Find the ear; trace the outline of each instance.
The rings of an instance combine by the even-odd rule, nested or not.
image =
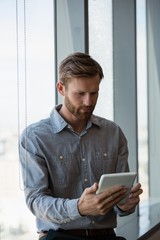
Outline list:
[[[61,82],[57,82],[56,86],[59,93],[63,96],[65,95],[65,87]]]

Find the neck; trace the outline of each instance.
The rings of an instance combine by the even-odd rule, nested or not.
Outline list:
[[[62,106],[59,112],[59,113],[65,120],[73,129],[75,132],[80,133],[83,131],[86,126],[87,122],[86,120],[77,119],[74,115],[67,110],[67,111],[65,110],[63,106]]]

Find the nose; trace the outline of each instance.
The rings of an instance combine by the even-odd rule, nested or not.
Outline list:
[[[85,94],[83,101],[83,104],[87,106],[93,105],[92,104],[92,98],[90,94]]]

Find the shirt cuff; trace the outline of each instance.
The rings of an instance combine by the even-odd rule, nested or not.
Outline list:
[[[68,215],[71,220],[75,220],[80,218],[82,217],[79,212],[78,209],[77,205],[78,207],[78,200],[80,199],[72,199],[74,200],[69,200],[66,202],[67,206],[67,209]]]
[[[114,207],[115,212],[120,216],[120,217],[125,216],[132,214],[135,210],[135,208],[134,208],[129,211],[125,211],[121,210],[117,205],[115,206]]]

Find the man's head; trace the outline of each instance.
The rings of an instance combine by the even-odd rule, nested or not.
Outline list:
[[[85,53],[75,52],[77,53],[74,53],[65,58],[60,64],[59,69],[59,81],[63,83],[66,86],[69,80],[69,79],[73,78],[84,77],[93,77],[97,75],[98,73],[100,80],[104,77],[103,75],[103,71],[101,67],[98,62],[94,60],[91,56]]]
[[[99,86],[100,82],[103,77],[103,72],[101,66],[93,59],[87,54],[83,53],[75,53],[70,55],[62,61],[59,67],[59,81],[57,84],[57,88],[59,92],[64,98],[64,103],[61,109],[61,114],[63,110],[63,116],[69,121],[72,119],[82,120],[87,121],[90,117],[95,107],[98,97],[99,90]]]

